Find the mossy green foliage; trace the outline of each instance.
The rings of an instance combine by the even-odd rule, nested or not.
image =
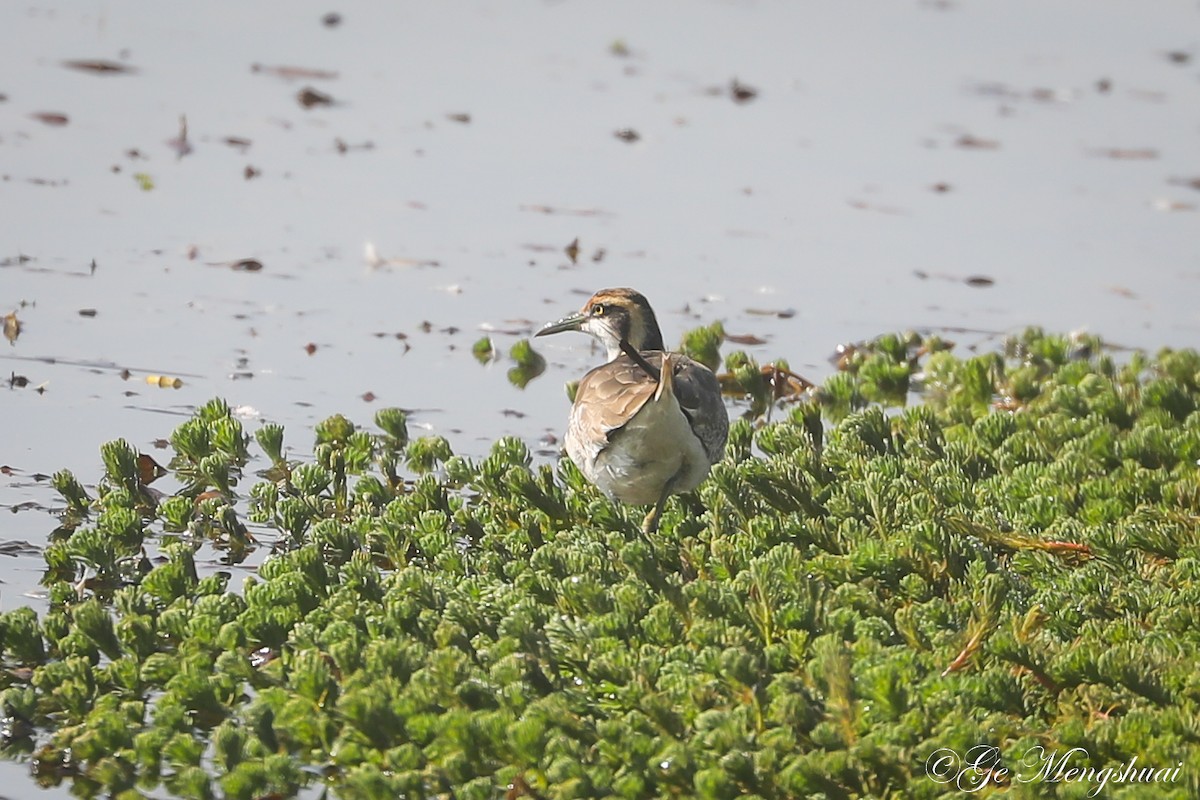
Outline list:
[[[318,426],[313,463],[287,462],[280,429],[267,425],[256,437],[272,466],[249,491],[249,523],[274,528],[274,551],[242,588],[227,586],[228,573],[199,574],[195,555],[201,546],[253,548],[238,483],[249,441],[222,402],[210,403],[172,436],[183,492],[158,500],[141,484],[127,443],[106,444],[97,499],[65,473],[55,477],[73,521],[47,553],[51,611],[12,610],[0,616],[7,753],[31,755],[40,782],[72,781],[77,795],[135,797],[159,787],[184,798],[287,796],[323,780],[342,798],[958,797],[960,790],[927,777],[925,763],[938,749],[994,745],[1012,768],[1031,747],[1084,748],[1084,766],[1184,764],[1177,782],[1106,788],[1109,797],[1191,797],[1200,789],[1200,356],[1188,350],[1115,362],[1098,347],[1032,331],[1000,353],[959,359],[945,349],[886,344],[771,423],[734,422],[726,458],[694,495],[673,499],[654,538],[640,533],[641,510],[610,504],[568,462],[536,466],[522,441],[501,438],[481,462],[454,455],[444,438],[409,440],[401,412],[382,411],[373,433],[337,416]],[[1012,784],[1012,796],[1084,797],[1093,784]],[[891,413],[871,401],[919,381],[926,402]],[[164,557],[154,565],[140,555],[148,544]]]

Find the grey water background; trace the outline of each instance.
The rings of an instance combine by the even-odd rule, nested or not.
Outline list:
[[[916,327],[985,348],[1027,325],[1097,332],[1123,347],[1196,346],[1200,335],[1200,5],[1194,0],[991,0],[743,2],[215,2],[176,4],[14,1],[0,5],[0,313],[15,312],[22,326],[16,341],[1,341],[0,544],[28,542],[0,561],[0,607],[43,606],[37,582],[57,500],[44,477],[65,466],[90,485],[101,475],[99,444],[123,436],[145,453],[208,397],[224,396],[252,431],[265,420],[284,424],[294,456],[306,458],[313,424],[335,412],[367,426],[380,406],[409,408],[414,432],[446,435],[456,452],[479,457],[499,435],[517,435],[551,458],[568,412],[562,385],[600,358],[581,336],[536,341],[550,368],[522,391],[507,380],[509,347],[603,286],[636,286],[655,304],[668,342],[711,320],[767,342],[747,349],[762,361],[782,357],[812,380],[827,377],[837,344]],[[481,367],[470,346],[490,334],[502,359]],[[64,62],[101,59],[130,69],[107,73],[69,68]],[[306,109],[297,98],[310,87],[333,101]],[[178,390],[149,385],[147,375],[180,377]],[[244,258],[261,263],[259,272],[230,268]],[[563,249],[578,238],[577,264]]]

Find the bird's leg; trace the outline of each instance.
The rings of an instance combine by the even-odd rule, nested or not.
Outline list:
[[[633,347],[625,339],[621,339],[620,344],[621,350],[632,360],[651,378],[656,381],[660,380],[661,375],[661,371],[657,368],[653,366]]]
[[[668,491],[664,488],[663,492],[656,504],[643,520],[642,527],[643,533],[648,536],[657,532],[660,520],[668,495]]]
[[[679,472],[664,484],[661,495],[653,508],[645,517],[642,526],[643,533],[647,536],[657,532],[661,516],[667,500],[671,493],[676,483],[676,478],[683,472],[682,468]]]

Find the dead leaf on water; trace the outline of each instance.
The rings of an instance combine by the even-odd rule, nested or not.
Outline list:
[[[11,344],[15,344],[21,332],[22,326],[15,312],[11,312],[3,317],[3,335]]]
[[[614,131],[614,136],[620,140],[627,143],[633,143],[639,141],[641,137],[637,132],[637,131],[631,128],[625,128]]]
[[[746,313],[757,316],[771,316],[783,319],[790,319],[796,315],[795,309],[773,309],[747,308]]]
[[[1159,156],[1159,151],[1153,148],[1099,148],[1088,151],[1091,155],[1099,157],[1104,157],[1116,160],[1156,160]]]
[[[381,255],[374,244],[368,241],[364,246],[364,258],[370,268],[377,268],[395,266],[440,267],[440,261],[429,259],[405,258],[401,257],[386,258]]]
[[[181,115],[179,123],[179,132],[177,136],[167,141],[168,145],[176,154],[178,160],[191,153],[193,149],[188,139],[188,128],[186,115]]]
[[[288,80],[335,80],[340,76],[336,71],[283,65],[279,66],[269,66],[255,63],[251,65],[251,72],[258,74],[263,74]]]
[[[600,209],[592,208],[576,209],[578,208],[566,208],[540,204],[523,204],[519,206],[519,210],[524,211],[540,213],[549,215],[558,214],[589,217],[598,216],[612,216],[612,213]]]
[[[372,392],[367,390],[360,398],[365,402],[370,403],[375,401],[378,397]]]
[[[160,388],[169,388],[178,389],[182,387],[183,383],[181,379],[174,377],[162,375],[148,375],[145,379],[147,384],[158,386]]]
[[[752,87],[742,83],[738,79],[734,78],[730,85],[730,96],[736,103],[743,104],[748,102],[756,98],[758,94],[758,90]]]
[[[751,334],[732,334],[726,333],[724,338],[728,341],[737,344],[746,346],[761,345],[766,343],[766,340],[755,335]]]
[[[259,260],[249,258],[226,262],[207,262],[207,266],[221,267],[225,267],[234,271],[249,272],[257,272],[262,271],[264,265]]]
[[[84,309],[79,309],[78,314],[83,317],[90,318],[95,318],[98,313],[97,309],[93,308],[82,308]]]
[[[167,474],[167,470],[157,463],[151,456],[144,454],[139,454],[137,461],[137,465],[139,478],[142,484],[148,485]]]
[[[565,253],[569,258],[572,264],[577,263],[577,258],[580,252],[579,241],[577,236],[564,250]]]
[[[10,373],[9,384],[10,388],[24,388],[29,385],[29,380],[26,376]]]
[[[450,113],[445,116],[451,121],[463,124],[470,124],[472,118],[469,113]]]
[[[62,62],[65,67],[76,70],[102,75],[131,74],[136,73],[138,69],[122,63],[101,59],[91,59],[89,60],[69,60]]]
[[[311,342],[305,345],[304,349],[307,355],[311,356],[317,351],[318,347],[315,343]]]
[[[969,149],[990,150],[999,149],[1000,145],[998,140],[982,138],[971,134],[964,134],[956,140],[955,145],[960,148]]]
[[[993,286],[995,282],[993,278],[981,275],[975,275],[964,278],[964,282],[969,286],[980,288],[984,288]]]
[[[353,150],[368,151],[373,150],[375,146],[373,142],[369,140],[355,144],[349,143],[340,138],[336,138],[334,145],[336,151],[340,154],[344,154]]]
[[[67,125],[69,121],[69,117],[65,113],[51,112],[34,112],[30,117],[44,124],[55,127],[59,127]]]
[[[616,39],[610,44],[609,49],[610,54],[622,58],[629,57],[632,53],[627,43],[621,39]]]
[[[1158,198],[1151,203],[1152,207],[1159,211],[1173,212],[1182,211],[1192,211],[1196,210],[1196,205],[1191,203],[1167,198]]]
[[[297,93],[297,99],[301,106],[306,109],[310,109],[317,106],[330,106],[334,104],[333,96],[310,87],[305,87]]]

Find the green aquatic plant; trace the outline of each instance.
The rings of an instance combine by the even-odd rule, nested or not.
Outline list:
[[[514,385],[522,389],[532,380],[540,375],[545,371],[546,363],[544,357],[534,350],[528,339],[520,339],[510,350],[510,358],[516,363],[507,373],[509,381]]]
[[[67,506],[46,556],[47,613],[20,607],[0,614],[5,753],[28,761],[41,784],[69,783],[77,796],[286,797],[319,783],[341,798],[958,797],[959,788],[929,767],[939,753],[993,746],[1006,769],[1016,769],[1032,747],[1082,750],[1080,766],[1099,770],[1129,763],[1181,769],[1172,781],[1107,785],[1108,797],[1192,797],[1200,790],[1196,664],[1200,656],[1200,355],[1170,350],[1117,362],[1099,341],[1027,331],[995,353],[959,358],[940,340],[898,334],[858,348],[821,388],[781,399],[775,382],[787,365],[762,368],[744,353],[727,356],[726,389],[748,413],[732,423],[725,458],[694,494],[671,499],[654,537],[641,534],[637,511],[607,501],[568,460],[542,464],[518,438],[501,438],[480,461],[455,454],[444,437],[410,438],[402,410],[380,411],[373,431],[338,415],[317,425],[312,460],[288,460],[279,426],[265,425],[253,435],[266,467],[243,489],[250,439],[221,400],[205,405],[170,437],[179,491],[164,498],[146,488],[131,445],[106,444],[94,497],[65,471],[53,479]],[[1086,796],[1096,783],[1019,783],[1009,778],[1014,796]],[[258,568],[226,567],[256,553]]]

